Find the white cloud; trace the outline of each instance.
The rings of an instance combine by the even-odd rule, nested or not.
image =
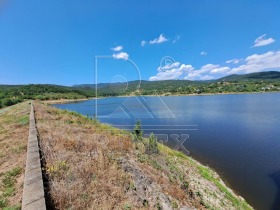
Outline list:
[[[163,34],[159,34],[161,35],[159,37],[154,39],[154,40],[149,41],[150,44],[159,44],[165,42],[169,41],[168,40],[166,37],[165,38]]]
[[[147,43],[147,42],[143,40],[142,42],[141,40],[141,46],[145,46]]]
[[[229,67],[218,67],[216,68],[215,68],[209,71],[210,74],[217,74],[226,73],[231,70],[230,69]]]
[[[254,41],[254,45],[251,47],[258,47],[268,45],[276,41],[272,38],[267,38],[266,40],[266,34],[263,35],[255,39],[257,40]]]
[[[228,60],[224,63],[231,64],[229,63],[237,64],[243,59],[237,59],[235,58],[231,60]]]
[[[203,66],[199,69],[195,71],[200,75],[203,74],[208,73],[213,70],[221,67],[219,66],[221,65],[207,64]]]
[[[206,75],[199,78],[202,80],[211,80],[215,78],[212,76]]]
[[[194,71],[189,73],[184,77],[184,80],[196,80],[202,76],[198,73],[199,72]]]
[[[200,55],[205,56],[207,55],[207,52],[202,51],[200,54]]]
[[[119,53],[111,55],[114,57],[112,58],[118,59],[122,59],[126,60],[130,57],[129,56],[126,52],[121,52]]]
[[[202,66],[200,70],[198,70],[200,74],[201,73],[205,73],[210,71],[214,69],[219,67],[219,65],[209,64]]]
[[[180,65],[180,63],[178,62],[174,62],[170,64],[166,64],[165,66],[161,66],[156,69],[159,71],[163,71],[168,70],[179,67]]]
[[[115,52],[120,51],[123,49],[123,46],[118,46],[114,48],[110,48],[112,49],[110,50],[117,51]]]
[[[266,53],[262,54],[255,54],[251,55],[244,59],[237,59],[235,60],[242,61],[242,65],[239,64],[237,67],[232,68],[228,66],[224,66],[217,64],[207,64],[202,66],[198,69],[195,69],[192,65],[188,64],[183,64],[176,62],[165,67],[159,68],[157,74],[154,76],[150,77],[150,80],[169,80],[174,79],[197,80],[208,80],[221,77],[226,76],[230,74],[243,74],[256,72],[276,70],[280,70],[280,50],[276,51],[270,51]],[[234,63],[235,59],[227,63]]]
[[[193,72],[188,73],[185,77],[185,79],[194,80],[207,80],[214,79],[214,77],[208,74],[221,74],[225,73],[231,69],[228,67],[224,67],[219,65],[211,64],[207,64],[203,66],[200,69],[192,71]]]
[[[156,76],[153,76],[149,78],[150,81],[165,80],[174,80],[179,79],[182,74],[183,73],[177,70],[179,69],[173,69],[166,71],[158,72]]]
[[[182,65],[178,62],[176,62],[172,64],[167,66],[166,68],[164,67],[158,67],[158,71],[157,75],[153,76],[149,78],[150,81],[163,80],[169,80],[184,79],[184,75],[188,72],[191,72],[194,68],[190,65],[182,64]],[[172,68],[169,67],[173,66],[172,67]]]
[[[157,75],[150,77],[149,81],[150,79],[151,81],[160,80],[173,80],[177,79],[194,80],[207,80],[214,79],[214,77],[208,74],[214,74],[223,73],[230,70],[230,68],[228,67],[221,67],[220,65],[208,64],[203,66],[199,69],[196,70],[192,65],[188,64],[180,64],[179,62],[175,62],[175,63],[169,65],[165,68],[166,67],[158,67],[158,71]]]
[[[258,72],[268,70],[276,69],[280,69],[280,50],[278,51],[270,51],[266,53],[262,54],[256,54],[249,56],[245,59],[245,64],[235,68],[233,68],[227,73],[232,74],[240,73],[242,74],[247,73]]]
[[[180,35],[178,35],[172,42],[172,43],[176,43],[179,39],[180,41]]]
[[[169,39],[167,38],[162,34],[161,33],[159,37],[149,41],[144,41],[146,40],[141,41],[141,46],[144,46],[148,44],[158,44],[169,41]]]
[[[189,72],[193,70],[194,68],[193,69],[192,65],[190,65],[182,64],[179,69],[180,71],[185,72]]]

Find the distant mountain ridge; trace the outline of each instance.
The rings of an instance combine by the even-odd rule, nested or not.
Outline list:
[[[267,72],[259,72],[246,74],[240,75],[235,74],[224,77],[221,78],[216,81],[237,81],[254,80],[269,80],[280,79],[280,72],[276,71],[269,71]]]
[[[100,97],[134,95],[176,95],[199,94],[235,93],[268,92],[280,91],[280,72],[276,71],[269,71],[267,72],[262,72],[239,75],[231,75],[214,80],[202,81],[178,80],[146,81],[130,81],[127,83],[101,83],[97,84],[97,90],[95,84],[84,84],[71,86],[67,86],[44,84],[14,85],[0,85],[0,108],[20,102],[27,99],[51,100],[62,99],[74,99]]]
[[[275,80],[280,79],[280,72],[276,71],[269,71],[265,72],[260,72],[244,74],[235,74],[223,77],[218,79],[212,80],[195,80],[197,81],[191,80],[168,80],[152,81],[142,80],[141,82],[137,80],[135,81],[129,81],[128,84],[131,85],[135,85],[140,84],[146,86],[146,85],[151,86],[149,85],[154,84],[175,85],[181,85],[200,84],[214,82],[229,81],[227,82],[237,81],[235,82],[244,81],[265,80]],[[95,87],[96,89],[96,84],[78,84],[80,85],[75,85],[72,87],[77,88],[86,88],[90,89]],[[117,85],[119,84],[120,85],[124,83],[97,83],[97,88],[102,88],[107,87],[113,84]]]

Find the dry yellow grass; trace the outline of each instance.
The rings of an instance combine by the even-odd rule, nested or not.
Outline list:
[[[0,114],[0,209],[8,208],[11,209],[20,209],[23,189],[23,182],[25,165],[26,157],[26,150],[28,139],[29,118],[30,106],[28,102],[25,102],[11,107],[4,112]]]
[[[252,209],[243,200],[227,188],[216,173],[180,153],[161,145],[159,154],[146,154],[142,144],[136,149],[130,135],[126,132],[91,120],[76,113],[59,110],[37,102],[35,106],[35,114],[39,134],[40,144],[45,162],[44,168],[49,180],[49,192],[57,209],[126,209],[178,209],[182,208],[213,209]]]
[[[49,107],[47,108],[40,104],[35,104],[35,111],[42,150],[46,161],[46,170],[50,179],[50,192],[58,209],[87,209],[94,206],[97,209],[112,209],[116,206],[122,207],[127,199],[123,187],[129,180],[129,176],[117,165],[117,157],[123,155],[131,150],[132,146],[132,142],[121,136],[114,136],[106,132],[102,132],[99,127],[87,119],[74,114],[70,115]]]

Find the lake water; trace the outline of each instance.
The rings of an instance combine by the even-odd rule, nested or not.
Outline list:
[[[137,119],[141,120],[145,134],[152,133],[158,134],[158,138],[171,147],[187,152],[184,147],[189,151],[191,156],[214,169],[221,175],[227,184],[250,203],[254,208],[262,210],[273,209],[280,209],[280,93],[267,93],[261,94],[219,95],[197,96],[139,97],[118,97],[101,99],[69,104],[53,105],[62,109],[72,110],[90,116],[96,115],[101,122],[108,123],[121,128],[132,129]],[[174,134],[182,135],[178,139]],[[182,141],[188,136],[186,141]],[[183,142],[183,146],[179,143]]]

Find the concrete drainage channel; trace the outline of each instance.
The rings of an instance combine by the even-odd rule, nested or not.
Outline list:
[[[31,104],[30,121],[29,130],[29,134],[27,150],[27,156],[25,173],[23,193],[22,204],[22,210],[46,210],[46,204],[44,191],[43,180],[41,165],[39,149],[39,145],[36,126],[35,121],[33,104]]]

